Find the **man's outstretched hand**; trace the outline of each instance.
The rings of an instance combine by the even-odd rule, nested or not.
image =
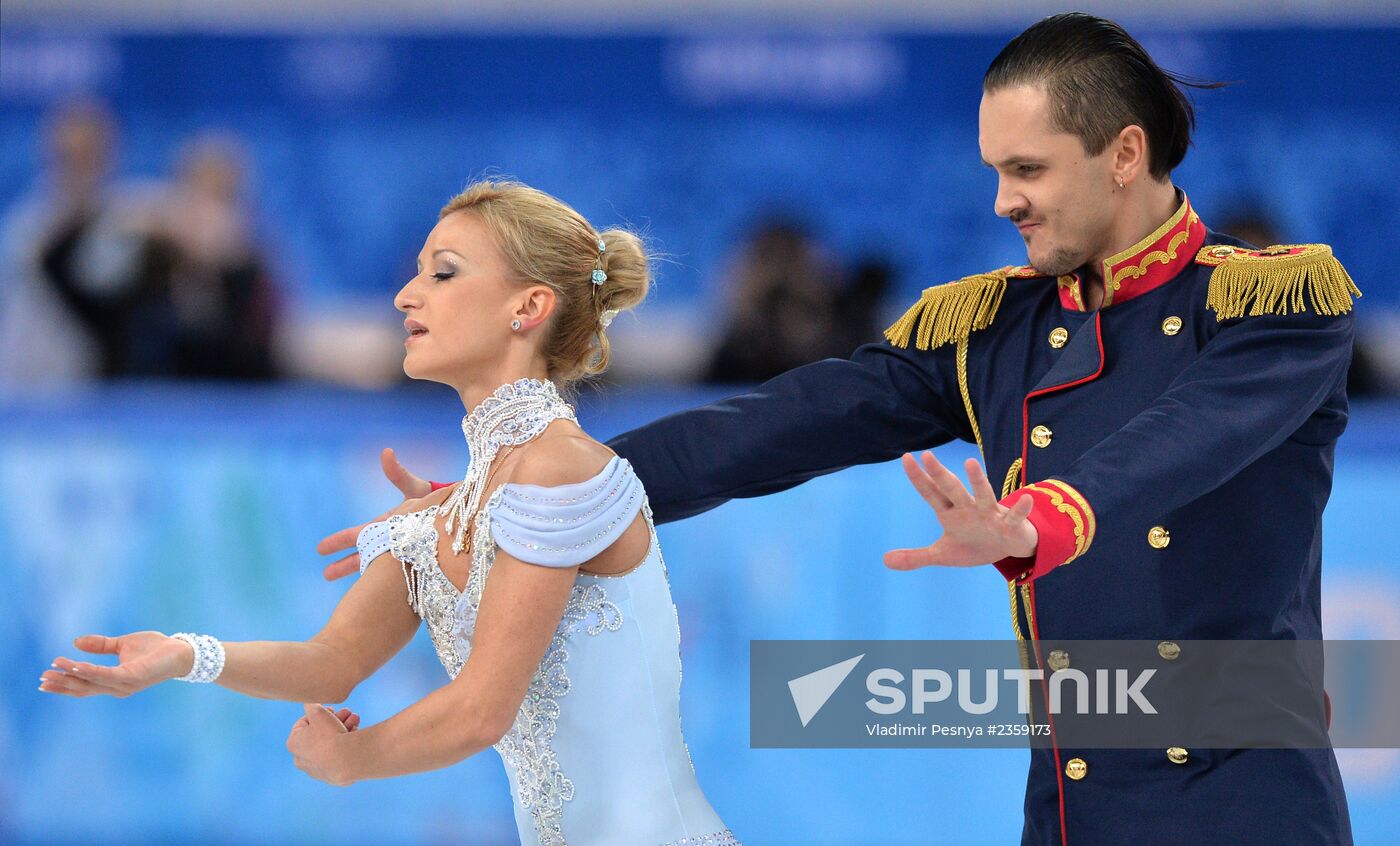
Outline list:
[[[910,453],[903,456],[901,464],[913,485],[932,508],[943,530],[942,536],[933,544],[925,548],[892,550],[884,555],[884,564],[892,569],[909,570],[932,565],[956,567],[974,566],[996,562],[1008,557],[1025,557],[1035,554],[1039,534],[1028,518],[1034,502],[1031,496],[1025,494],[1009,508],[1000,504],[980,463],[975,459],[967,459],[965,467],[971,486],[971,493],[954,474],[938,462],[931,452],[925,451],[917,462]]]
[[[411,473],[398,461],[392,448],[385,448],[381,453],[381,465],[385,476],[404,496],[405,500],[409,501],[424,497],[431,493],[431,484]],[[322,539],[317,545],[317,552],[322,555],[331,555],[354,547],[360,531],[369,523],[385,519],[400,509],[395,509],[358,525],[342,529]],[[334,580],[359,571],[359,552],[352,553],[326,566],[323,573],[326,580]]]

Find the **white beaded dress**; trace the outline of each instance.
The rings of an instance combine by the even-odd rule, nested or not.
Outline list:
[[[473,458],[466,480],[446,503],[367,526],[358,539],[363,567],[387,549],[403,566],[411,605],[426,624],[439,657],[449,676],[455,678],[469,658],[482,589],[499,547],[525,563],[550,567],[574,566],[591,559],[617,539],[642,511],[650,533],[649,549],[641,565],[617,577],[579,573],[556,632],[530,684],[512,728],[495,746],[507,769],[522,846],[739,846],[701,792],[681,731],[679,707],[679,625],[642,484],[624,459],[613,457],[598,475],[582,483],[552,487],[505,483],[486,495],[484,469],[501,445],[524,443],[538,435],[551,420],[574,415],[550,382],[523,380],[500,388],[463,420]],[[444,530],[451,532],[455,521],[459,547],[467,514],[472,521],[471,565],[465,589],[459,592],[437,565],[438,517],[445,517]]]

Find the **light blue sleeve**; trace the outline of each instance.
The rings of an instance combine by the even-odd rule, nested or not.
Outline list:
[[[389,521],[380,521],[368,524],[358,534],[356,544],[360,559],[359,566],[361,576],[372,561],[384,552],[389,550],[391,545],[391,535]]]
[[[501,550],[521,561],[547,567],[568,567],[580,565],[595,557],[617,540],[631,525],[643,503],[644,489],[627,460],[615,457],[596,476],[583,482],[551,487],[521,484],[505,484],[489,506],[492,538]]]

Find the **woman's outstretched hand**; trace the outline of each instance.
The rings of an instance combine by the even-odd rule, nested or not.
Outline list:
[[[386,477],[405,497],[406,505],[432,493],[431,484],[410,472],[399,463],[392,448],[385,448],[381,453],[381,466]],[[402,506],[362,524],[342,529],[322,539],[317,545],[317,552],[322,555],[331,555],[354,547],[359,533],[368,522],[376,522],[407,509]],[[359,571],[359,553],[353,553],[326,566],[323,572],[326,581],[334,580]]]
[[[347,709],[342,709],[338,712],[320,704],[306,703],[304,707],[305,715],[295,722],[286,742],[286,748],[293,756],[295,765],[312,777],[335,786],[348,786],[356,780],[348,774],[347,758],[343,736],[358,729],[359,717]]]
[[[914,486],[932,508],[943,530],[942,537],[929,547],[893,550],[884,554],[884,564],[892,569],[909,570],[931,565],[961,567],[993,563],[1007,557],[1025,557],[1035,554],[1039,535],[1028,519],[1034,501],[1029,495],[1023,496],[1010,507],[1000,505],[981,465],[976,459],[967,459],[965,467],[971,486],[970,492],[954,474],[938,462],[931,452],[925,451],[917,462],[910,453],[902,457],[903,468]]]
[[[65,657],[56,657],[52,668],[41,675],[40,691],[79,697],[104,694],[123,698],[158,683],[188,673],[194,661],[193,651],[188,644],[155,631],[144,631],[113,638],[100,635],[85,635],[74,640],[75,647],[83,652],[115,655],[119,658],[116,667],[71,660]]]

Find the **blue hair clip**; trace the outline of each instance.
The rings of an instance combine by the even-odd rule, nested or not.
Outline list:
[[[597,241],[599,256],[597,263],[597,268],[593,270],[591,278],[594,284],[601,286],[608,278],[601,266],[601,256],[605,253],[606,247],[604,240],[600,237]]]

